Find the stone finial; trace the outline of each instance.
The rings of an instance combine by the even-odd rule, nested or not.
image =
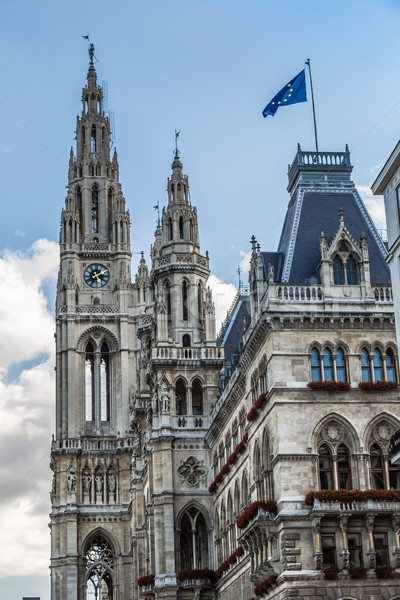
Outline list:
[[[328,246],[327,239],[323,231],[322,230],[320,237],[320,246],[321,258],[326,260],[328,251]]]
[[[250,242],[252,246],[252,251],[254,252],[256,251],[256,247],[257,241],[254,235],[252,235]]]
[[[344,218],[345,214],[343,208],[339,208],[339,214],[338,212],[340,224],[342,227],[344,224]]]

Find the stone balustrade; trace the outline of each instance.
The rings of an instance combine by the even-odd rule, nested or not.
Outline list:
[[[400,511],[400,501],[382,501],[368,500],[364,502],[352,501],[347,503],[338,501],[329,501],[323,502],[314,497],[314,502],[312,512],[337,513],[341,513],[345,512],[352,513],[365,513],[371,511],[371,512],[388,513]]]
[[[219,347],[188,347],[160,346],[152,349],[152,354],[151,356],[152,360],[213,360],[223,359],[223,350]]]

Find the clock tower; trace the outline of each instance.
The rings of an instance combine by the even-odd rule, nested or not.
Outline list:
[[[135,380],[135,361],[130,359],[137,347],[133,312],[134,297],[131,282],[130,220],[119,180],[119,170],[116,150],[111,157],[111,137],[109,120],[103,110],[103,92],[97,81],[91,45],[87,83],[82,92],[82,111],[76,122],[76,150],[71,149],[66,200],[61,219],[60,244],[60,267],[57,287],[56,318],[56,434],[52,446],[51,465],[53,472],[51,525],[52,539],[52,599],[75,600],[87,597],[88,580],[97,595],[92,597],[107,599],[125,598],[124,583],[130,580],[131,574],[123,576],[130,553],[129,521],[131,444],[129,417],[130,382]],[[116,589],[116,572],[118,572],[118,593]]]

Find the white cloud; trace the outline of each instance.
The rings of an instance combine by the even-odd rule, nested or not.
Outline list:
[[[383,197],[379,196],[374,196],[369,186],[362,186],[358,185],[357,189],[362,199],[365,204],[368,211],[375,224],[378,229],[387,229],[385,214],[384,204]]]
[[[216,327],[218,332],[234,299],[237,292],[236,287],[232,284],[227,283],[220,279],[216,276],[211,274],[208,280],[208,284],[212,291],[216,312]]]
[[[242,270],[243,275],[244,274],[248,274],[250,269],[250,267],[251,251],[248,252],[240,251],[240,255],[242,256],[242,259],[239,265]]]
[[[0,565],[0,577],[19,575],[44,574],[48,573],[49,549],[48,517],[51,475],[49,467],[50,432],[54,430],[53,420],[54,410],[54,337],[54,321],[46,306],[46,300],[42,290],[43,282],[56,279],[58,260],[58,245],[47,240],[37,240],[26,254],[6,252],[0,258],[0,274],[2,281],[0,293],[0,316],[2,323],[2,335],[0,339],[0,421],[3,425],[0,440],[0,531],[3,545],[7,550]],[[43,362],[21,372],[15,381],[7,382],[8,368],[28,360],[37,361],[42,358]]]

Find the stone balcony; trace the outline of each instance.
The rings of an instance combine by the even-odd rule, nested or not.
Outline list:
[[[257,509],[257,513],[241,531],[238,537],[238,542],[242,543],[246,546],[253,546],[255,542],[259,543],[259,538],[270,532],[275,516],[259,507]]]
[[[357,514],[361,515],[370,512],[372,513],[387,514],[400,511],[400,501],[386,501],[382,500],[378,501],[372,500],[368,500],[364,502],[352,501],[351,502],[329,501],[323,502],[314,497],[314,503],[310,513],[338,514],[341,513]]]
[[[193,578],[195,579],[187,579],[183,581],[180,582],[180,586],[184,588],[206,588],[213,587],[214,583],[211,579],[199,579]]]
[[[159,346],[152,349],[151,359],[154,361],[170,361],[180,360],[187,361],[200,360],[223,361],[223,350],[219,347],[215,346],[207,347],[188,347],[164,346]]]
[[[82,454],[86,453],[91,454],[94,452],[115,451],[129,451],[134,449],[137,446],[135,438],[127,437],[125,438],[119,438],[115,439],[103,438],[92,440],[77,438],[67,438],[59,440],[53,440],[52,445],[52,451],[64,454],[72,453],[73,454]]]

